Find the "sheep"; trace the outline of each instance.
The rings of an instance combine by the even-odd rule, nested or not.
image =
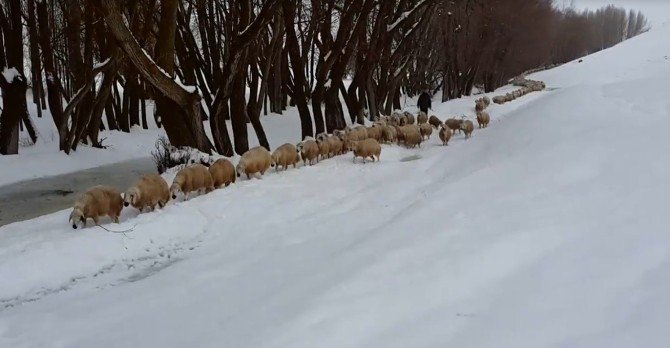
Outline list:
[[[245,173],[248,180],[251,176],[259,172],[262,177],[269,167],[274,167],[274,165],[271,153],[265,148],[261,146],[257,146],[245,152],[240,159],[236,167],[237,176],[239,177]]]
[[[484,103],[486,106],[486,107],[490,106],[491,102],[491,100],[488,96],[484,96],[482,99]]]
[[[404,133],[402,129],[402,126],[396,125],[395,124],[394,128],[396,132],[396,138],[398,145],[399,145],[404,142]]]
[[[374,125],[373,126],[367,128],[367,132],[368,138],[371,138],[376,140],[379,141],[381,140],[382,132],[382,127],[377,125],[372,124]]]
[[[506,101],[504,96],[497,96],[492,99],[493,102],[500,105],[500,104],[504,104]]]
[[[343,146],[344,142],[337,136],[333,135],[333,136],[328,136],[327,141],[329,145],[330,155],[331,157],[339,155],[343,154],[342,153]]]
[[[297,145],[297,151],[299,152],[305,166],[309,163],[310,167],[316,162],[318,162],[319,150],[318,144],[314,140],[310,139],[307,139]]]
[[[419,124],[423,124],[427,123],[429,119],[427,114],[424,112],[422,111],[418,113],[417,119],[417,123]]]
[[[119,223],[119,217],[124,204],[120,194],[115,188],[108,186],[94,186],[81,195],[74,203],[72,212],[69,217],[69,221],[73,229],[77,229],[80,222],[82,224],[82,228],[86,227],[87,219],[92,219],[96,225],[99,225],[99,218],[105,216],[109,216],[114,223]]]
[[[347,134],[348,139],[353,141],[357,141],[367,139],[368,137],[367,128],[363,126],[358,126],[354,128]]]
[[[228,187],[231,183],[235,183],[236,179],[236,171],[234,166],[228,159],[222,158],[216,161],[209,167],[209,171],[213,181],[213,188]]]
[[[174,179],[170,188],[170,191],[172,199],[176,199],[179,193],[183,193],[186,199],[188,199],[189,193],[197,191],[200,193],[209,193],[214,189],[212,177],[207,168],[201,164],[195,164],[184,168],[179,171]]]
[[[328,142],[327,139],[317,139],[316,141],[319,148],[319,156],[320,160],[324,160],[325,159],[330,158],[330,147]]]
[[[295,169],[300,159],[299,152],[294,144],[286,143],[276,148],[272,155],[272,160],[274,164],[276,173],[282,166],[285,171],[291,164]]]
[[[485,111],[480,111],[482,112],[478,112],[476,117],[478,122],[479,128],[486,128],[488,125],[490,121],[490,115]]]
[[[165,180],[159,174],[148,174],[143,176],[130,188],[125,192],[123,197],[124,201],[124,206],[128,207],[130,205],[143,212],[146,207],[152,212],[158,204],[159,208],[163,208],[170,198],[169,188]]]
[[[430,137],[432,134],[433,130],[432,126],[426,123],[420,125],[420,133],[422,137],[423,138],[427,140],[428,139],[430,139]]]
[[[320,141],[326,141],[329,135],[328,134],[324,132],[324,133],[317,134],[316,138],[317,142]]]
[[[465,120],[461,125],[461,129],[465,134],[465,138],[468,139],[471,137],[472,133],[474,130],[474,126],[473,122],[469,120]]]
[[[401,128],[402,135],[405,146],[409,148],[415,148],[418,144],[419,148],[423,140],[423,137],[420,130],[420,127],[415,125],[408,125]]]
[[[475,103],[475,110],[478,112],[485,110],[486,106],[484,102],[481,100],[477,100]]]
[[[387,125],[387,126],[383,127],[382,130],[382,138],[383,142],[388,143],[392,143],[396,141],[397,139],[397,132],[395,127]]]
[[[460,132],[460,128],[463,121],[464,120],[454,118],[450,118],[445,121],[446,126],[454,132]]]
[[[417,146],[420,147],[423,140],[423,138],[421,134],[416,132],[411,131],[404,134],[404,140],[405,146],[409,148],[413,148]]]
[[[452,131],[447,127],[443,125],[440,130],[439,133],[439,137],[442,142],[443,146],[447,146],[449,141],[450,140],[452,135]]]
[[[391,116],[389,121],[388,123],[389,125],[394,126],[399,125],[400,122],[400,118],[401,117],[393,115],[395,116]]]
[[[372,126],[377,126],[379,127],[387,125],[387,122],[383,120],[379,119],[381,120],[374,121]]]
[[[404,115],[406,119],[406,123],[407,125],[411,125],[415,123],[415,116],[408,112],[405,112]]]
[[[431,115],[428,121],[428,123],[436,129],[437,129],[443,125],[443,122],[437,117],[433,115]]]
[[[367,157],[372,158],[373,163],[380,160],[381,148],[380,144],[374,139],[370,138],[360,141],[352,141],[349,146],[354,155],[353,160],[354,164],[357,157],[362,157],[364,164]]]

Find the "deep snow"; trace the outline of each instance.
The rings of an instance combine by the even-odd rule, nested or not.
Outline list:
[[[670,67],[667,25],[578,62],[529,76],[546,82],[551,89],[489,110],[494,120],[487,130],[476,130],[470,141],[458,135],[447,148],[439,146],[436,135],[418,151],[384,145],[380,163],[352,164],[350,155],[248,181],[147,214],[124,210],[121,225],[105,225],[114,229],[135,228],[126,236],[92,228],[74,231],[66,225],[68,210],[0,228],[0,347],[129,347],[223,347],[665,347],[670,339],[667,326],[670,309],[670,251],[666,208],[670,187],[670,166],[665,158],[670,148],[666,130],[670,124]],[[473,97],[437,105],[439,117],[473,112]],[[292,137],[298,127],[289,120],[270,119],[271,141]]]

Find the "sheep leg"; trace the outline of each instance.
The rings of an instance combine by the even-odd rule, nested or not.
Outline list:
[[[99,221],[97,215],[96,217],[92,217],[93,221],[94,221],[95,225],[99,225]],[[86,224],[86,221],[84,221],[84,228]]]

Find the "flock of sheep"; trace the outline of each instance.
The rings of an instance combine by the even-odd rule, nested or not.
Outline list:
[[[205,194],[217,188],[226,187],[236,181],[236,177],[262,175],[272,166],[277,170],[285,170],[290,166],[296,167],[302,159],[303,165],[312,165],[326,159],[352,152],[354,163],[358,157],[365,163],[368,158],[374,162],[380,160],[381,150],[380,143],[404,145],[408,148],[420,147],[422,142],[430,138],[434,131],[438,132],[442,145],[446,146],[455,133],[462,132],[466,139],[470,138],[475,128],[472,121],[462,118],[449,118],[443,122],[436,116],[429,116],[421,111],[416,117],[408,112],[395,112],[390,116],[382,116],[369,127],[362,126],[346,127],[331,134],[321,133],[315,138],[307,138],[296,145],[289,143],[281,145],[272,153],[261,146],[250,149],[242,155],[235,167],[228,159],[222,158],[217,160],[208,167],[202,164],[193,164],[179,170],[170,187],[159,174],[148,174],[143,176],[122,195],[115,188],[108,186],[94,186],[78,198],[69,217],[69,222],[75,230],[80,223],[85,228],[88,219],[92,219],[95,225],[99,225],[99,217],[108,216],[117,224],[122,209],[131,205],[142,212],[146,210],[152,211],[157,207],[162,208],[172,199],[182,196],[187,199],[191,193]],[[476,120],[480,128],[488,127],[490,116],[485,110],[492,102],[487,96],[475,101]]]
[[[497,96],[493,98],[493,102],[501,105],[513,101],[518,98],[522,97],[530,93],[543,90],[547,87],[544,82],[531,80],[523,78],[521,78],[514,81],[514,85],[522,87],[504,95]]]

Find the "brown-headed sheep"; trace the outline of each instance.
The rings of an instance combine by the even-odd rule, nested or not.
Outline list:
[[[243,174],[246,174],[248,180],[251,176],[259,172],[262,177],[269,167],[274,166],[271,153],[265,148],[261,146],[257,146],[244,153],[240,159],[236,167],[237,176],[239,177]]]
[[[353,160],[354,163],[357,157],[363,157],[363,163],[365,163],[366,158],[371,158],[375,162],[380,160],[381,148],[380,144],[374,139],[371,138],[360,141],[352,141],[349,145],[351,152],[352,150],[354,155]]]
[[[402,134],[403,141],[406,147],[411,148],[418,146],[419,148],[423,140],[423,137],[420,130],[420,127],[415,125],[409,125],[402,127],[400,131]]]
[[[428,123],[436,129],[437,129],[443,125],[443,123],[437,116],[433,115],[431,115],[428,121]]]
[[[327,141],[329,144],[330,157],[341,155],[343,153],[343,149],[344,143],[338,136],[333,135],[328,137]]]
[[[426,123],[420,125],[420,133],[423,139],[424,138],[425,140],[429,139],[432,134],[433,130],[432,126]]]
[[[405,112],[406,123],[404,124],[409,125],[415,124],[415,116],[408,112]]]
[[[319,160],[323,160],[329,158],[330,158],[330,147],[328,142],[327,139],[317,139],[316,141],[319,148]]]
[[[373,124],[372,126],[367,128],[367,132],[368,138],[374,139],[378,141],[382,140],[381,139],[382,133],[382,127],[379,125]]]
[[[446,126],[454,132],[460,132],[460,128],[463,121],[462,119],[450,118],[445,121]]]
[[[461,125],[461,129],[464,133],[465,134],[465,138],[468,139],[472,136],[472,132],[474,131],[474,126],[473,122],[469,120],[465,120]]]
[[[137,182],[124,193],[124,206],[132,205],[135,208],[143,212],[146,207],[153,212],[157,204],[161,208],[165,206],[170,198],[169,188],[165,180],[159,174],[145,174]]]
[[[447,146],[450,139],[451,139],[452,135],[452,131],[447,127],[443,125],[440,129],[439,133],[439,137],[443,145],[443,146]]]
[[[486,107],[485,103],[481,100],[477,100],[475,103],[475,109],[477,112],[482,111],[486,109]]]
[[[429,120],[428,116],[425,112],[421,111],[420,111],[417,117],[417,123],[420,124],[424,124],[428,122]]]
[[[212,178],[214,188],[226,187],[230,185],[231,183],[235,183],[236,179],[236,171],[234,166],[228,159],[222,158],[216,161],[209,167],[209,171]]]
[[[392,143],[396,141],[397,139],[397,132],[395,127],[393,126],[388,125],[382,128],[382,141],[386,143]]]
[[[305,166],[309,163],[310,166],[317,162],[318,162],[319,153],[320,153],[318,145],[313,139],[307,139],[297,144],[297,151],[299,152]]]
[[[317,134],[316,137],[317,142],[320,141],[326,141],[329,135],[328,134],[324,132],[324,133]]]
[[[123,200],[120,194],[115,188],[107,186],[94,186],[78,197],[73,206],[73,209],[69,217],[69,221],[73,229],[78,229],[78,224],[82,224],[82,228],[86,227],[87,219],[92,219],[97,226],[99,223],[99,218],[105,216],[109,216],[113,222],[119,223],[119,218],[123,205]]]
[[[183,193],[187,200],[191,192],[208,193],[214,189],[211,175],[209,172],[208,168],[201,164],[193,164],[195,165],[188,166],[180,170],[173,181],[170,190],[172,199],[176,199],[179,193]]]
[[[283,167],[283,171],[287,169],[289,165],[292,165],[295,169],[300,159],[299,153],[295,145],[289,143],[285,143],[277,148],[275,150],[272,154],[272,160],[275,166],[275,170],[279,171],[280,167]]]
[[[490,121],[490,115],[485,111],[480,111],[482,112],[478,112],[476,117],[478,122],[479,128],[486,128],[488,125]]]

